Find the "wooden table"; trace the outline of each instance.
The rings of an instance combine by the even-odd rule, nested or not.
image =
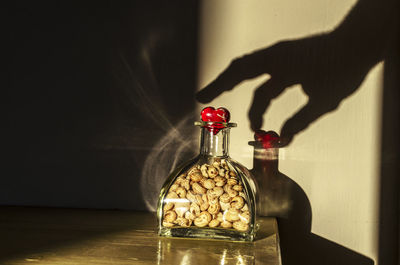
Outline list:
[[[260,228],[255,242],[247,243],[194,239],[164,238],[158,237],[156,233],[156,218],[154,214],[141,212],[92,210],[16,207],[0,207],[0,264],[50,264],[54,265],[63,264],[85,265],[96,264],[152,264],[194,264],[210,265],[217,264],[261,264],[276,265],[281,264],[276,221],[274,218],[259,218]]]

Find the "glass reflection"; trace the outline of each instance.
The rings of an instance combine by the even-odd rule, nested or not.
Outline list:
[[[157,262],[158,265],[176,264],[183,265],[209,264],[230,265],[241,265],[254,264],[255,260],[254,245],[250,243],[219,241],[199,240],[175,238],[167,238],[161,237],[158,239]]]

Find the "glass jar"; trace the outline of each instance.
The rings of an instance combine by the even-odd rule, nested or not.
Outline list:
[[[231,127],[236,127],[236,123],[218,122],[207,122],[201,121],[194,124],[201,127],[200,154],[172,172],[161,189],[157,211],[159,226],[158,232],[160,236],[217,239],[239,241],[253,241],[256,229],[256,183],[248,170],[243,166],[229,157],[229,135]]]

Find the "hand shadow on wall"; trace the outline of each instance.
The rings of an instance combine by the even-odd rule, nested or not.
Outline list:
[[[248,115],[252,129],[256,130],[262,128],[262,119],[272,99],[277,98],[286,88],[300,83],[303,90],[308,97],[308,103],[284,123],[280,131],[282,145],[288,145],[296,134],[304,130],[312,123],[325,114],[337,109],[341,101],[356,91],[372,67],[387,56],[387,48],[396,33],[396,0],[360,0],[338,27],[331,32],[295,40],[283,41],[271,46],[233,60],[229,66],[213,81],[195,95],[201,103],[208,103],[225,91],[229,91],[243,81],[257,77],[263,74],[270,74],[270,79],[260,85],[255,91]]]
[[[283,265],[318,265],[322,264],[327,265],[353,264],[362,265],[370,265],[374,264],[373,260],[342,246],[317,235],[311,232],[311,227],[312,215],[311,206],[306,194],[299,185],[287,176],[278,171],[279,146],[275,144],[266,147],[261,140],[260,135],[264,136],[270,135],[278,139],[278,135],[274,132],[258,131],[255,135],[255,140],[248,143],[254,147],[253,166],[251,172],[257,181],[259,190],[258,195],[258,214],[264,216],[274,216],[278,218],[279,234]]]
[[[342,22],[333,31],[296,40],[283,41],[233,60],[229,66],[214,80],[195,96],[200,103],[208,103],[224,92],[231,90],[243,81],[257,77],[263,74],[269,74],[270,78],[256,89],[248,114],[252,130],[262,129],[263,115],[267,110],[271,101],[292,85],[300,84],[308,99],[308,103],[299,111],[283,123],[280,133],[280,146],[289,145],[297,134],[324,115],[335,110],[343,100],[355,92],[359,87],[372,67],[382,60],[393,60],[394,46],[398,32],[398,0],[359,0]],[[334,243],[310,233],[311,221],[311,209],[307,197],[299,186],[289,178],[278,171],[276,166],[276,172],[272,175],[263,172],[262,166],[253,168],[253,172],[260,177],[276,180],[275,186],[285,192],[282,198],[288,197],[292,203],[288,216],[279,218],[284,264],[302,264],[372,264],[371,260]],[[395,251],[396,244],[389,246],[386,237],[393,237],[389,231],[383,231],[381,226],[380,245],[380,252]],[[391,224],[389,212],[381,207],[381,224]],[[392,117],[397,117],[393,112],[383,112]],[[385,181],[383,185],[382,195],[388,186]],[[257,156],[255,156],[255,165],[257,165]],[[276,198],[272,202],[279,204]],[[381,254],[379,260],[385,257]],[[260,166],[262,161],[258,161]]]

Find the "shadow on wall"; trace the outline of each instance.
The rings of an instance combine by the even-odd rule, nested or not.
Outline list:
[[[395,103],[398,99],[398,64],[398,0],[359,0],[339,26],[330,32],[294,40],[282,41],[270,47],[252,52],[236,59],[213,81],[203,89],[197,93],[196,98],[204,104],[211,101],[225,91],[231,90],[241,82],[267,73],[272,77],[256,89],[248,115],[253,131],[262,128],[262,118],[272,99],[277,98],[286,88],[299,83],[308,97],[308,103],[299,111],[283,123],[281,131],[281,146],[289,145],[296,135],[324,115],[335,110],[344,99],[356,91],[372,67],[382,60],[391,64],[385,64],[385,82],[382,137],[383,137],[382,159],[379,258],[379,264],[394,264],[398,259],[398,203],[398,182],[396,175],[399,171],[395,164],[398,160],[398,149],[393,148],[398,141],[395,136],[398,129],[399,110]],[[255,164],[254,173],[261,178],[271,178],[278,188],[282,188],[287,192],[283,199],[291,198],[293,210],[287,211],[288,217],[279,220],[282,239],[282,249],[284,264],[372,264],[373,261],[350,250],[310,233],[311,217],[311,209],[307,198],[301,188],[288,177],[277,171],[273,173],[266,173],[263,163],[255,156]],[[277,191],[269,190],[273,195]],[[299,259],[306,262],[299,263]]]
[[[373,260],[333,242],[311,233],[311,227],[312,215],[311,206],[306,194],[299,185],[287,176],[278,171],[278,166],[279,150],[278,141],[266,147],[261,139],[266,136],[271,136],[278,140],[278,135],[274,132],[258,131],[255,135],[255,141],[249,142],[250,145],[254,146],[254,153],[253,168],[251,172],[256,179],[259,187],[258,198],[258,213],[262,216],[276,216],[278,220],[279,234],[283,265],[317,265],[321,264],[328,265],[349,264],[366,265],[370,265],[374,264]]]
[[[344,20],[334,31],[322,34],[295,40],[284,41],[233,60],[229,66],[213,81],[197,94],[197,99],[203,103],[209,102],[225,91],[231,90],[241,82],[267,73],[272,77],[256,89],[248,116],[253,130],[261,129],[262,125],[262,118],[272,99],[278,97],[286,88],[296,84],[301,84],[303,90],[308,97],[308,103],[284,123],[281,130],[281,140],[283,145],[289,144],[295,135],[305,129],[323,115],[335,110],[344,99],[356,91],[371,68],[387,56],[388,47],[393,40],[397,24],[396,1],[392,0],[379,1],[375,0],[360,0]]]

